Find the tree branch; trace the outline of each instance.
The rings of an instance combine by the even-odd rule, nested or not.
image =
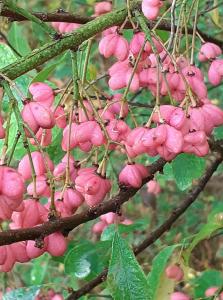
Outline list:
[[[67,234],[72,230],[80,225],[89,221],[95,219],[101,215],[110,212],[117,212],[121,206],[137,193],[138,189],[126,187],[121,186],[118,194],[108,201],[101,204],[97,206],[84,211],[82,213],[73,215],[74,216],[49,221],[39,226],[32,228],[19,229],[11,230],[0,232],[0,246],[20,241],[30,240],[34,240],[48,235],[52,233],[57,231],[61,231]],[[162,170],[166,162],[162,159],[159,159],[149,167],[150,172],[150,176],[144,180],[143,184],[147,183],[148,181],[153,179],[155,173]]]
[[[76,29],[73,33],[65,35],[58,40],[52,42],[45,45],[38,49],[33,50],[30,54],[22,58],[0,70],[0,72],[12,80],[35,68],[39,66],[60,54],[69,49],[77,50],[80,45],[85,41],[92,37],[98,33],[106,29],[115,25],[121,25],[124,21],[127,16],[127,9],[120,9],[122,10],[117,10],[89,21],[78,29]],[[223,47],[223,42],[209,36],[200,31],[199,32],[204,40],[215,43],[221,47]],[[170,31],[171,27],[169,22],[163,21],[158,28],[164,30]],[[68,14],[63,14],[66,18],[73,22],[77,21],[73,14],[73,18]],[[133,1],[131,8],[133,10],[138,6],[137,1]],[[148,22],[148,26],[152,28],[154,24],[153,22]],[[188,27],[188,33],[192,33],[193,29]],[[3,9],[3,13],[6,12],[9,14],[9,11]],[[48,14],[43,14],[45,19]],[[58,14],[55,16],[58,17]]]
[[[48,13],[36,12],[32,14],[41,20],[41,21],[46,22],[63,22],[72,23],[85,24],[94,20],[95,20],[95,17],[89,17],[81,16],[77,14],[73,14],[66,12],[60,12]],[[23,21],[27,20],[26,18],[18,13],[13,12],[9,10],[9,9],[5,7],[2,11],[0,15],[6,17],[10,18],[10,21]],[[203,32],[198,29],[199,34],[200,34],[205,41],[213,42],[223,48],[223,42]],[[158,29],[170,32],[171,30],[171,25],[169,21],[165,20],[161,21],[157,28]],[[156,21],[148,21],[148,26],[151,30],[156,24]],[[132,24],[129,22],[127,22],[125,28],[129,29],[132,28]],[[188,32],[189,34],[193,34],[193,28],[188,27]],[[176,26],[173,27],[174,31],[176,31]]]
[[[0,70],[0,72],[12,80],[37,67],[69,49],[77,50],[80,45],[85,41],[92,37],[98,33],[106,29],[115,25],[121,25],[124,21],[127,16],[127,9],[120,9],[112,12],[101,16],[91,21],[77,29],[72,33],[64,35],[60,39],[46,44],[40,48],[34,50],[26,56],[7,66]],[[133,1],[131,7],[132,10],[138,6],[137,1]]]
[[[179,206],[175,209],[172,212],[166,221],[156,229],[140,244],[133,249],[135,256],[139,254],[151,245],[161,237],[164,233],[168,231],[171,227],[182,215],[196,200],[199,195],[203,190],[215,171],[217,170],[218,166],[222,163],[223,159],[223,154],[221,149],[221,153],[217,153],[217,154],[213,160],[203,176],[198,182],[196,186],[191,190]],[[107,277],[108,270],[107,267],[104,271],[91,281],[78,290],[73,292],[66,300],[74,300],[78,299],[89,292],[94,288],[104,281],[105,281]]]

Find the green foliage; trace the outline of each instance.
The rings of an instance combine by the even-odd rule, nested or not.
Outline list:
[[[211,269],[203,272],[191,281],[191,282],[194,287],[194,295],[195,299],[199,299],[200,297],[204,298],[205,291],[210,287],[217,286],[217,287],[221,287],[223,282],[223,279],[222,272],[215,270],[211,270]]]
[[[151,299],[149,292],[149,287],[147,283],[145,275],[137,261],[132,251],[129,247],[127,243],[120,235],[116,230],[112,244],[112,250],[108,273],[108,287],[112,296],[114,300],[126,299],[127,300],[140,300]]]
[[[49,255],[45,253],[45,254],[39,257],[33,261],[33,266],[30,275],[30,281],[32,285],[41,285],[43,282],[47,272],[49,265],[49,261],[50,257]]]
[[[41,82],[45,81],[52,72],[55,71],[56,68],[62,64],[62,66],[67,56],[67,53],[63,54],[57,61],[52,64],[48,65],[44,68],[34,77],[30,83],[30,84],[36,82]]]
[[[101,272],[108,261],[109,256],[108,255],[110,247],[110,242],[98,242],[96,245],[91,242],[86,240],[82,240],[84,241],[79,242],[70,250],[66,256],[64,261],[65,269],[65,273],[75,277],[79,279],[87,279],[89,280],[97,275]]]
[[[222,214],[215,214],[217,215],[210,214],[208,221],[194,237],[190,244],[188,248],[184,251],[183,256],[187,265],[189,262],[190,257],[193,250],[200,242],[206,239],[209,239],[213,233],[222,228],[223,228],[223,225]]]
[[[179,155],[173,160],[172,165],[173,172],[178,188],[183,191],[190,187],[195,179],[198,179],[203,174],[205,167],[205,159],[203,158],[198,157],[194,155],[184,153]]]
[[[102,232],[101,239],[103,241],[113,240],[114,236],[116,233],[116,226],[118,226],[118,230],[120,234],[127,233],[125,234],[129,234],[134,231],[139,230],[145,230],[147,225],[147,223],[143,220],[138,220],[133,224],[129,225],[125,225],[121,224],[117,225],[113,224],[109,226]]]
[[[31,50],[27,40],[24,34],[24,30],[22,25],[20,25],[16,22],[13,22],[8,33],[8,39],[11,44],[22,56],[27,55]],[[21,38],[22,37],[24,38]]]

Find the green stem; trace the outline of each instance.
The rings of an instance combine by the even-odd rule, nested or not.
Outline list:
[[[88,65],[90,57],[90,54],[93,42],[93,41],[92,37],[91,39],[89,39],[87,47],[86,56],[85,55],[84,67],[82,77],[82,83],[83,87],[85,85],[85,81],[87,72]]]

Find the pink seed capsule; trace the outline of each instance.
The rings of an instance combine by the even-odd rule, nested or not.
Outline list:
[[[119,219],[118,215],[112,212],[110,212],[106,214],[100,216],[100,219],[105,222],[109,225],[114,223],[119,220]]]
[[[147,184],[147,189],[148,193],[155,194],[153,195],[157,195],[161,192],[161,188],[159,184],[156,180],[150,180]]]
[[[171,300],[191,300],[191,298],[187,295],[185,293],[179,292],[175,292],[171,294],[170,299]]]
[[[26,104],[25,104],[23,109],[21,113],[23,120],[29,127],[35,135],[40,128],[47,129],[53,128],[55,124],[55,120],[52,113],[48,107],[43,105],[38,102],[30,102]],[[27,137],[32,137],[32,135],[28,129],[25,129]]]
[[[72,214],[73,209],[75,212],[77,208],[83,204],[84,199],[81,193],[71,188],[67,188],[69,189],[66,189],[63,196],[63,200],[64,204],[68,211],[69,210]]]
[[[170,279],[172,279],[176,281],[181,281],[183,279],[184,275],[183,270],[177,265],[169,265],[165,270],[165,272],[166,276]]]
[[[43,105],[50,107],[53,104],[54,100],[54,93],[52,88],[45,83],[39,82],[35,82],[30,85],[29,90],[33,97],[33,100],[39,102]]]
[[[51,299],[52,300],[62,300],[65,298],[63,296],[59,294],[55,294]]]
[[[42,147],[46,147],[50,145],[52,141],[52,133],[51,129],[45,129],[41,128],[37,131],[36,136],[36,138],[38,142]],[[32,145],[36,145],[36,142],[34,138],[32,138],[31,137],[30,142]]]
[[[24,183],[21,175],[15,170],[9,167],[1,166],[0,167],[0,193],[14,201],[18,203],[17,207],[18,206],[19,206],[23,198],[24,188]]]
[[[96,234],[101,234],[107,226],[108,226],[106,222],[102,221],[99,222],[95,224],[94,225],[92,228],[92,232]]]
[[[39,151],[35,151],[31,153],[32,160],[36,175],[39,176],[43,175],[47,172],[46,165],[47,164],[49,169],[52,171],[53,171],[54,167],[53,163],[49,157],[45,152],[43,157],[42,153],[38,152]],[[20,162],[18,168],[18,172],[21,174],[25,181],[31,178],[32,176],[32,169],[30,163],[28,154],[24,156]]]
[[[112,3],[110,2],[105,1],[101,1],[101,2],[96,3],[94,8],[95,12],[95,16],[97,16],[110,12],[112,9]]]
[[[128,186],[131,186],[135,188],[139,188],[142,184],[143,179],[147,177],[149,174],[147,168],[142,165],[138,164],[129,164],[124,167],[124,169],[120,172],[119,177],[119,182],[124,184]]]
[[[63,107],[59,106],[58,106],[54,113],[55,122],[58,127],[61,128],[65,128],[67,124],[66,114]]]
[[[29,240],[27,243],[26,250],[27,254],[30,259],[33,259],[38,257],[42,255],[46,250],[45,241],[44,243],[44,247],[42,248],[38,248],[34,245],[36,244],[35,241],[33,241]]]
[[[59,232],[56,232],[46,237],[47,243],[46,251],[50,253],[53,256],[62,256],[65,252],[67,248],[67,244],[66,240],[63,235]]]
[[[152,20],[154,20],[158,17],[160,8],[162,5],[162,1],[156,0],[143,0],[142,3],[142,9],[143,13],[147,19]]]
[[[48,197],[49,197],[51,193],[50,186],[47,181],[47,178],[43,175],[41,176],[37,176],[36,181],[36,192],[37,196]],[[27,193],[32,196],[34,195],[34,184],[32,181],[27,187]]]
[[[129,47],[128,42],[127,40],[117,33],[112,33],[103,37],[99,44],[99,52],[106,58],[108,58],[112,56],[112,55],[116,57],[118,60],[122,61],[126,59],[128,55],[129,51]]]
[[[211,59],[215,59],[216,57],[221,55],[222,53],[222,52],[221,48],[217,45],[213,43],[208,43],[210,42],[203,44],[198,55],[198,59],[202,62],[203,62],[207,61]]]

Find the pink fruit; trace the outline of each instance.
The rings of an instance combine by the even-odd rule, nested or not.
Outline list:
[[[143,0],[142,3],[142,9],[143,13],[147,19],[151,20],[155,20],[159,14],[160,7],[162,6],[162,1],[156,0]]]
[[[110,12],[112,9],[112,4],[111,2],[104,1],[96,3],[94,8],[95,12],[95,16],[97,16]]]
[[[99,222],[95,224],[94,225],[92,228],[92,232],[96,234],[101,234],[107,226],[108,226],[106,222],[102,221]]]
[[[47,182],[47,178],[43,175],[41,176],[37,176],[36,181],[36,192],[37,196],[49,197],[51,192],[49,183]],[[34,195],[34,184],[32,181],[27,187],[27,193],[32,196]]]
[[[147,191],[152,194],[157,195],[161,192],[161,188],[159,184],[156,180],[150,180],[147,184]]]
[[[218,291],[219,287],[212,287],[208,288],[205,292],[205,296],[208,297],[214,296],[217,291]],[[219,297],[216,298],[216,300],[223,300],[223,292],[221,293],[220,293]]]
[[[115,102],[114,101],[116,102],[111,105],[109,105],[108,110],[114,114],[118,116],[120,115],[121,109],[122,107],[122,117],[125,118],[128,114],[128,103],[126,102],[123,103],[123,105],[121,101],[120,101],[122,97],[122,94],[116,94],[116,96],[115,94],[111,100],[111,102]]]
[[[50,107],[53,104],[54,100],[54,93],[51,87],[44,83],[40,82],[35,82],[30,85],[29,90],[33,97],[33,100],[39,102],[43,105]]]
[[[201,62],[204,62],[211,59],[215,59],[216,57],[221,55],[222,53],[222,52],[221,48],[217,45],[213,43],[209,43],[209,42],[202,45],[199,53],[198,58]]]
[[[46,248],[45,241],[44,243],[44,247],[42,248],[38,248],[34,245],[36,244],[35,241],[33,241],[29,240],[27,243],[26,250],[27,254],[30,259],[36,258],[40,256],[45,252]]]
[[[68,211],[76,211],[77,208],[83,203],[84,199],[82,195],[77,191],[71,188],[67,188],[69,189],[66,189],[63,196],[63,200],[64,204]]]
[[[105,223],[109,225],[114,223],[119,220],[119,219],[118,215],[112,212],[110,212],[106,214],[100,216],[100,219],[105,222]]]
[[[139,188],[142,184],[144,178],[146,178],[149,174],[147,168],[142,165],[138,164],[129,164],[124,167],[124,169],[120,172],[119,177],[119,182],[128,186],[131,186],[135,188]]]
[[[94,206],[102,202],[108,192],[110,191],[111,187],[110,181],[104,178],[100,175],[96,173],[94,168],[88,168],[84,169],[81,169],[78,173],[78,175],[75,181],[75,186],[78,191],[83,195],[86,203],[90,206]]]
[[[63,107],[59,106],[58,106],[55,111],[54,114],[55,121],[56,125],[60,128],[65,128],[67,124],[66,115],[66,114]]]
[[[176,281],[181,281],[183,279],[184,275],[183,270],[177,265],[169,265],[165,270],[165,272],[166,276],[170,279],[172,279]]]
[[[52,22],[52,25],[58,32],[63,34],[64,33],[68,33],[74,30],[79,28],[81,25],[76,23],[72,23],[60,22]]]
[[[191,298],[189,296],[184,293],[180,292],[175,292],[171,294],[170,299],[171,300],[190,300]]]
[[[66,240],[62,234],[58,232],[54,232],[56,233],[50,234],[47,238],[46,236],[47,244],[46,251],[50,253],[53,256],[62,256],[65,252],[67,248],[67,244]]]
[[[47,129],[53,128],[55,124],[55,120],[52,113],[48,107],[43,105],[38,102],[32,102],[25,104],[21,114],[24,122],[27,124],[35,135],[40,128]],[[26,130],[25,128],[26,134],[28,137],[32,137],[32,135],[27,128]]]
[[[199,68],[198,68],[194,66],[189,66],[182,69],[182,73],[187,81],[193,92],[201,99],[206,97],[207,95],[207,88],[205,84],[204,83],[204,78],[202,73]]]
[[[31,155],[32,159],[36,175],[39,176],[44,175],[46,172],[46,164],[47,164],[49,169],[52,171],[54,168],[53,162],[52,162],[49,157],[45,152],[44,157],[40,152],[36,151],[35,151],[31,153]],[[32,171],[30,163],[28,154],[24,156],[20,162],[18,167],[18,171],[22,176],[24,179],[25,180],[30,179],[32,176]]]
[[[9,167],[4,166],[0,166],[0,194],[1,194],[13,200],[17,201],[20,206],[21,201],[23,197],[24,189],[24,183],[21,175],[15,170]]]
[[[128,55],[129,51],[129,46],[127,40],[117,33],[112,33],[107,35],[102,38],[99,44],[99,52],[106,58],[108,58],[113,55],[114,56],[119,60],[122,61],[126,59]]]
[[[109,123],[106,127],[106,129],[111,140],[116,142],[120,142],[125,140],[127,136],[130,131],[130,129],[129,127],[124,121],[120,120],[113,119],[113,120],[109,122]]]
[[[68,126],[64,129],[63,134],[62,144],[62,148],[65,152],[68,148],[72,149],[78,146],[79,147],[84,151],[87,152],[91,150],[92,145],[99,146],[101,146],[104,142],[104,136],[102,131],[99,125],[96,121],[88,121],[80,124],[79,125],[72,123],[71,128],[70,145],[69,142],[69,131],[70,133],[69,126]]]
[[[56,294],[50,299],[53,300],[63,300],[64,299],[62,295],[58,294]]]
[[[22,212],[13,212],[12,217],[13,224],[12,222],[11,227],[12,228],[26,228],[33,227],[37,225],[42,223],[47,220],[47,217],[48,213],[44,206],[36,200],[33,199],[29,199],[24,201],[24,208]]]
[[[35,135],[38,142],[42,147],[46,147],[50,145],[52,141],[52,133],[51,129],[44,129],[40,128]],[[31,137],[30,142],[32,145],[36,145],[36,142],[34,138],[32,138]]]

